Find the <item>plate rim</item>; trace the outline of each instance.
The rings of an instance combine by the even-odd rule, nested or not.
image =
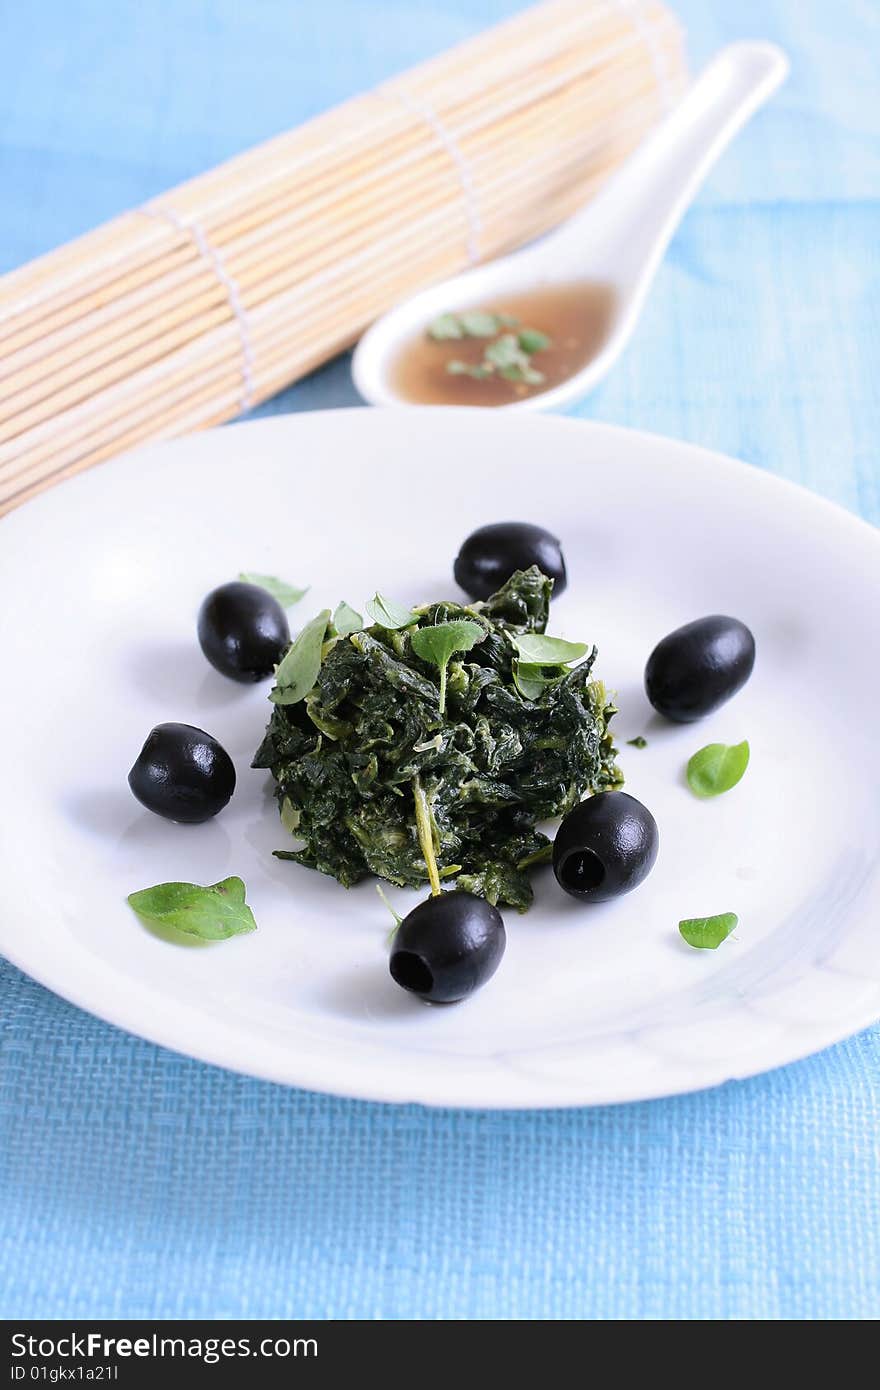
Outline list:
[[[117,1008],[114,996],[76,981],[71,988],[60,970],[56,977],[51,959],[39,961],[36,970],[16,948],[17,940],[5,914],[0,920],[0,952],[23,974],[68,1002],[110,1025],[178,1055],[256,1079],[351,1100],[470,1110],[507,1111],[578,1108],[632,1103],[688,1094],[774,1071],[810,1057],[876,1023],[878,1010],[871,1004],[854,1005],[845,1017],[816,1022],[806,1049],[796,1028],[775,1043],[772,1061],[765,1065],[751,1057],[739,1068],[729,1057],[704,1066],[710,1074],[685,1077],[661,1071],[656,1087],[643,1074],[634,1086],[623,1079],[612,1096],[587,1100],[552,1078],[522,1078],[525,1091],[540,1090],[545,1094],[522,1094],[515,1102],[454,1096],[435,1084],[434,1096],[414,1095],[410,1084],[387,1084],[393,1077],[355,1071],[344,1083],[320,1074],[322,1054],[301,1053],[284,1074],[263,1057],[245,1065],[234,1056],[235,1034],[226,1028],[211,1034],[211,1047],[201,1047],[197,1039],[167,1041],[169,1035],[146,1018],[151,990],[139,996],[134,1011],[130,997]],[[752,463],[676,437],[575,417],[537,414],[517,422],[527,428],[548,428],[612,442],[624,438],[648,449],[671,446],[698,466],[721,468],[729,475],[749,477],[751,483],[782,496],[798,495],[799,500],[874,547],[880,559],[880,529],[835,501]],[[99,486],[107,468],[135,467],[142,454],[185,449],[196,439],[202,441],[240,431],[282,435],[299,427],[300,420],[355,415],[366,417],[437,416],[437,407],[414,406],[376,407],[349,406],[333,409],[285,414],[241,421],[173,439],[149,442],[69,479],[28,500],[1,520],[7,532],[39,525],[39,515],[71,505],[58,499],[59,490],[65,499]],[[443,415],[485,419],[494,413],[467,407],[442,407]]]

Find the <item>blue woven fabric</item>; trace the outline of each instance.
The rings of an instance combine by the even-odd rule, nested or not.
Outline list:
[[[506,1115],[371,1106],[284,1090],[184,1060],[91,1019],[0,964],[0,1314],[7,1317],[874,1318],[880,1307],[880,1182],[877,1141],[880,1028],[767,1077],[686,1098],[604,1110]],[[612,378],[576,413],[695,440],[779,471],[880,522],[877,257],[880,118],[874,75],[877,12],[873,0],[678,1],[697,63],[728,38],[754,35],[779,40],[794,59],[791,82],[725,158],[676,237],[637,336]],[[0,268],[5,269],[519,8],[509,0],[323,0],[155,0],[48,0],[36,7],[0,0]],[[338,361],[261,411],[352,403],[346,364]]]

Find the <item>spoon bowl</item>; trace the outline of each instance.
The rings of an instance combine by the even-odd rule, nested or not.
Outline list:
[[[606,285],[615,295],[611,327],[598,352],[579,370],[548,389],[523,396],[499,409],[542,410],[563,406],[589,393],[613,366],[630,337],[668,243],[707,174],[736,134],[785,79],[790,64],[781,49],[766,42],[744,41],[728,45],[717,54],[674,109],[587,206],[541,240],[517,252],[476,267],[414,295],[376,321],[358,343],[352,362],[353,381],[362,398],[374,405],[413,404],[395,387],[394,368],[404,345],[442,313],[490,305],[503,312],[505,299],[530,292],[587,282]]]

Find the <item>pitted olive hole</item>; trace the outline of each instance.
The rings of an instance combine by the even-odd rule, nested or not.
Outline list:
[[[428,994],[433,987],[434,981],[432,973],[424,960],[413,952],[399,951],[393,954],[390,961],[390,972],[394,980],[403,988],[421,994]]]
[[[592,851],[587,849],[574,852],[564,860],[561,870],[561,877],[565,887],[574,891],[585,892],[594,890],[602,884],[606,874],[605,868],[600,858]]]

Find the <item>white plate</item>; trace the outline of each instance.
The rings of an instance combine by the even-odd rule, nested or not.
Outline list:
[[[448,410],[353,411],[266,420],[148,448],[53,490],[3,521],[0,569],[4,674],[1,949],[34,978],[103,1018],[190,1055],[269,1079],[357,1097],[466,1106],[533,1107],[620,1101],[696,1089],[797,1059],[867,1024],[880,1013],[878,647],[880,540],[868,526],[814,496],[743,465],[677,442],[563,419]],[[537,906],[525,917],[508,914],[508,953],[488,988],[461,1006],[431,1010],[393,986],[386,968],[387,913],[369,882],[348,893],[327,877],[271,857],[285,841],[263,773],[248,770],[268,712],[265,687],[239,687],[211,671],[195,643],[194,616],[204,592],[245,568],[314,586],[295,614],[299,622],[344,597],[358,607],[377,587],[407,602],[455,594],[451,564],[462,537],[484,521],[524,517],[544,523],[563,537],[571,585],[553,609],[554,632],[599,643],[599,672],[619,693],[618,735],[629,789],[653,809],[661,830],[661,857],[643,888],[616,903],[585,909],[561,894],[546,869],[537,880]],[[730,704],[697,726],[668,726],[651,714],[640,677],[652,644],[681,622],[716,611],[738,615],[755,630],[758,653],[753,680]],[[126,773],[150,727],[171,719],[209,728],[234,756],[240,784],[230,808],[204,827],[177,827],[140,809],[126,787]],[[225,943],[189,949],[160,940],[141,927],[125,903],[127,892],[169,879],[214,882],[234,872],[245,879],[260,931]],[[753,760],[741,785],[715,802],[698,802],[682,782],[686,758],[704,743],[750,739]],[[680,918],[735,910],[740,928],[716,953],[691,950],[678,937]],[[642,752],[625,743],[642,732],[649,742]],[[418,895],[391,892],[402,910]]]

